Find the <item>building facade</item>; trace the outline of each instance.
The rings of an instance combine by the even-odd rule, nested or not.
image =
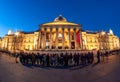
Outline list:
[[[95,49],[99,50],[99,44],[98,37],[99,37],[97,33],[93,32],[82,31],[82,40],[83,46],[83,50],[91,50]]]
[[[47,23],[39,25],[39,30],[38,30],[34,32],[28,32],[18,31],[14,33],[13,34],[11,30],[9,30],[8,34],[4,36],[4,37],[0,39],[0,49],[5,50],[12,51],[10,52],[23,51],[40,50],[95,50],[111,50],[118,49],[120,48],[119,44],[120,46],[119,38],[113,34],[112,30],[108,31],[110,32],[108,33],[104,31],[97,32],[93,32],[85,31],[81,29],[83,27],[79,24],[74,23],[70,22],[67,22],[67,21],[64,17],[60,15],[52,22]]]
[[[120,41],[118,37],[114,35],[111,29],[109,30],[108,39],[109,49],[111,50],[115,49],[119,49],[120,47]]]

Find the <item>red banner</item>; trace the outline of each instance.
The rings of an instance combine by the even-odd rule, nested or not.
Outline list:
[[[78,44],[82,43],[80,41],[81,37],[80,36],[80,32],[78,32],[80,31],[76,32],[76,40]]]

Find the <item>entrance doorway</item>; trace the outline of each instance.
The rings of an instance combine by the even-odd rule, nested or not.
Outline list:
[[[71,42],[71,49],[75,49],[75,42]]]
[[[62,49],[62,45],[63,47],[62,42],[62,35],[63,34],[59,33],[58,38],[58,42],[57,46],[58,44],[58,49]]]

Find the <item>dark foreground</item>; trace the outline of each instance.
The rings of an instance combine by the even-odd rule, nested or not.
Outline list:
[[[0,57],[0,82],[120,82],[120,55],[113,55],[109,56],[109,57],[108,61],[106,61],[96,64],[98,63],[94,63],[87,66],[87,65],[83,67],[83,66],[64,67],[61,68],[57,67],[47,67],[37,66],[23,65],[20,63],[15,64],[15,58],[8,56],[4,54],[3,53]]]

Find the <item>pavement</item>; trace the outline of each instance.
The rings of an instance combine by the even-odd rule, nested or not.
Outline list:
[[[105,61],[98,64],[95,64],[95,63],[84,67],[78,66],[66,68],[52,68],[48,67],[34,66],[27,66],[23,65],[20,63],[15,63],[15,59],[12,57],[8,56],[4,54],[0,55],[0,82],[120,82],[120,55],[114,55],[110,56],[108,61]]]

